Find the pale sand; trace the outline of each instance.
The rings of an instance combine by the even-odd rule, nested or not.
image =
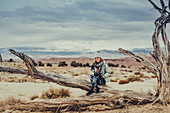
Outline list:
[[[85,95],[86,91],[84,91],[80,89],[70,88],[61,86],[57,84],[49,82],[50,83],[33,83],[29,82],[23,83],[14,83],[4,82],[0,82],[0,100],[4,100],[9,97],[12,96],[16,98],[18,98],[28,101],[30,100],[30,97],[36,94],[39,96],[40,96],[43,90],[45,91],[49,89],[50,89],[51,85],[54,88],[58,88],[58,89],[60,88],[69,89],[70,92],[71,90],[71,96],[76,97],[83,95]]]
[[[83,95],[85,95],[87,92],[80,89],[74,88],[70,88],[58,85],[59,84],[48,82],[50,83],[30,83],[32,82],[19,83],[1,82],[0,83],[0,100],[3,100],[11,96],[22,99],[29,101],[31,96],[35,95],[36,93],[39,97],[44,89],[44,91],[45,91],[49,89],[51,87],[60,89],[61,88],[69,89],[70,92],[71,90],[71,96],[76,97]],[[131,90],[139,92],[147,92],[148,90],[152,90],[150,91],[154,92],[154,88],[156,85],[156,79],[148,79],[150,80],[145,80],[145,82],[132,82],[128,84],[120,85],[119,86],[118,82],[108,82],[107,85],[111,87],[113,87],[113,89],[120,90]]]
[[[155,92],[154,88],[156,87],[157,83],[157,79],[155,78],[151,78],[153,79],[144,80],[144,82],[139,82],[137,81],[128,83],[128,84],[119,85],[118,82],[108,82],[107,85],[111,87],[113,87],[113,89],[120,90],[132,90],[138,92],[148,92],[149,90],[153,92],[154,93]]]

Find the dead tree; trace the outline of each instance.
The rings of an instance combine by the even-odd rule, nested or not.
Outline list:
[[[167,37],[166,30],[166,24],[170,22],[170,12],[167,11],[167,7],[170,11],[170,0],[168,0],[168,6],[166,6],[163,0],[160,0],[161,6],[161,8],[156,5],[155,3],[150,0],[148,0],[156,10],[158,10],[161,15],[160,17],[155,20],[154,25],[155,23],[155,29],[152,38],[153,48],[153,52],[149,54],[154,58],[156,62],[156,66],[144,58],[143,58],[128,51],[124,50],[120,48],[119,51],[119,52],[132,57],[136,59],[145,65],[151,72],[157,76],[158,84],[157,90],[155,96],[153,103],[160,101],[163,105],[164,104],[170,103],[170,45]],[[165,52],[162,51],[159,41],[159,38],[161,35],[164,46]]]
[[[19,111],[26,110],[30,110],[35,112],[44,111],[51,111],[55,112],[66,111],[75,111],[90,110],[94,110],[94,108],[98,111],[110,110],[115,108],[119,108],[126,105],[142,104],[149,103],[153,101],[153,96],[145,93],[139,93],[132,91],[124,91],[114,90],[114,88],[107,86],[99,86],[101,90],[102,91],[98,94],[93,94],[89,96],[83,95],[79,97],[74,97],[63,99],[55,99],[51,101],[46,100],[29,102],[19,103],[15,105],[8,106],[9,108],[7,109],[17,110],[21,110]],[[91,84],[89,81],[81,79],[76,79],[72,77],[68,77],[57,74],[48,73],[44,73],[38,70],[33,68],[29,68],[27,65],[28,69],[21,69],[9,67],[0,66],[0,70],[4,72],[14,73],[27,74],[32,71],[34,75],[33,77],[37,77],[46,80],[65,86],[75,88],[79,88],[83,90],[88,91],[90,90]],[[26,64],[31,64],[33,61],[30,57],[22,53],[17,52],[13,50],[8,50],[12,53],[13,53],[23,60]],[[93,105],[103,106],[98,108],[99,107],[97,107]],[[26,58],[27,60],[24,59]]]
[[[28,56],[23,53],[19,53],[13,50],[14,49],[9,49],[9,51],[23,60],[29,71],[28,74],[32,76],[34,76],[35,73],[37,73],[37,69],[35,67],[36,64],[34,60]]]
[[[2,62],[3,62],[1,54],[0,55],[0,66]]]

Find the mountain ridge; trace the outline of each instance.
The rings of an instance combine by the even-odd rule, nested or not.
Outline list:
[[[3,57],[9,59],[7,58],[15,57],[7,50],[12,49],[13,49],[21,53],[27,54],[28,55],[35,59],[52,58],[52,57],[61,58],[81,58],[85,57],[90,58],[94,58],[96,52],[92,51],[88,50],[90,51],[70,50],[59,50],[52,48],[53,49],[41,47],[12,47],[10,48],[0,48],[0,52]],[[126,56],[118,52],[118,50],[108,50],[104,49],[99,51],[102,53],[103,58],[109,59],[113,59],[126,57]],[[130,50],[128,50],[134,53],[139,54],[149,55],[149,51],[150,53],[152,50],[152,48],[135,48]]]

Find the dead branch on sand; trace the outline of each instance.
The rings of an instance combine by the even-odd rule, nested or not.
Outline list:
[[[133,91],[121,91],[115,90],[112,88],[108,86],[100,86],[101,90],[101,93],[97,94],[93,94],[89,96],[83,95],[80,97],[76,97],[60,99],[47,100],[30,102],[19,103],[15,105],[9,106],[8,109],[24,111],[22,110],[29,110],[37,112],[40,111],[79,111],[90,110],[88,111],[94,110],[98,110],[102,111],[108,109],[106,110],[111,110],[111,109],[123,107],[127,105],[135,104],[142,104],[149,103],[153,101],[153,96],[151,95],[138,93]],[[89,91],[91,86],[91,82],[81,79],[77,79],[64,76],[58,74],[46,73],[39,71],[34,67],[29,68],[30,64],[33,64],[33,60],[25,54],[17,52],[11,49],[9,50],[13,53],[18,56],[27,64],[28,70],[26,69],[20,69],[8,67],[0,66],[0,70],[4,72],[15,73],[23,74],[27,74],[34,77],[37,77],[41,79],[56,83],[61,85],[64,86],[75,88],[79,88],[83,90]],[[100,107],[95,107],[95,106],[99,106]],[[27,58],[27,60],[24,59]]]

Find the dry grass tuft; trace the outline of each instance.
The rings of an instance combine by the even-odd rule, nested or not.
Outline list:
[[[119,84],[126,84],[130,82],[127,80],[119,80]]]
[[[110,82],[117,82],[119,80],[110,79]]]
[[[31,100],[33,100],[39,97],[36,93],[35,95],[31,96],[30,99]]]
[[[3,112],[4,111],[6,106],[10,105],[14,105],[18,103],[25,102],[23,100],[17,99],[11,96],[12,97],[9,97],[5,100],[4,101],[0,101],[0,112]]]
[[[62,89],[64,88],[60,89],[54,89],[52,86],[50,89],[46,91],[42,91],[42,93],[41,98],[44,99],[49,99],[60,98],[64,98],[72,96],[71,95],[71,91],[70,93],[69,89]]]
[[[131,82],[138,81],[140,81],[140,77],[138,76],[137,76],[132,75],[128,76],[127,80]]]
[[[140,75],[142,73],[138,72],[134,72],[135,75]]]

